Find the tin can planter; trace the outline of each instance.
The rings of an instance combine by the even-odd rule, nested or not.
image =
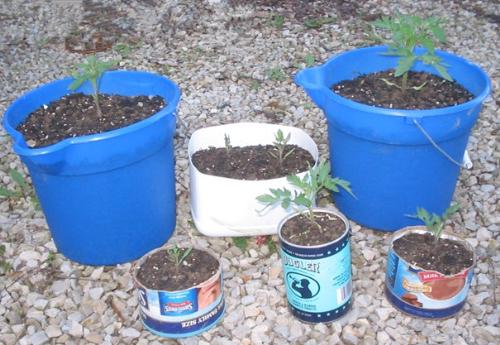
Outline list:
[[[410,263],[397,252],[394,247],[397,240],[403,240],[405,236],[412,234],[427,235],[433,235],[425,227],[421,226],[414,227],[407,227],[395,233],[391,241],[388,255],[386,271],[385,288],[387,298],[392,305],[399,310],[410,315],[430,319],[450,317],[459,312],[465,304],[473,275],[473,270],[476,260],[474,252],[469,243],[462,239],[446,232],[441,236],[441,240],[452,241],[461,244],[472,257],[467,261],[472,263],[456,273],[444,272],[427,268],[425,269]],[[454,254],[447,254],[445,250],[439,250],[443,256],[449,255],[450,261],[456,261],[458,257]]]
[[[176,289],[161,289],[162,284],[171,279],[176,279],[171,275],[167,276],[164,269],[176,265],[167,259],[167,248],[160,248],[152,251],[132,266],[132,273],[139,303],[141,319],[144,327],[154,334],[165,338],[180,338],[194,336],[204,332],[215,326],[223,317],[225,306],[223,291],[223,282],[221,265],[217,259],[203,250],[193,249],[184,262],[179,265],[179,270],[197,270],[201,267],[206,271],[208,266],[213,266],[210,277],[194,284],[184,280],[184,286]],[[146,283],[144,276],[151,277],[145,267],[153,268],[157,273],[152,284],[150,277]],[[191,255],[196,255],[196,259],[190,259]],[[152,265],[152,260],[160,263]]]
[[[287,214],[286,210],[277,207],[268,210],[264,213],[257,213],[263,206],[256,200],[257,196],[268,192],[270,188],[287,188],[291,190],[296,190],[287,180],[286,176],[262,180],[247,180],[210,175],[200,172],[193,163],[192,157],[195,152],[212,147],[218,148],[225,147],[224,136],[230,137],[232,146],[272,145],[277,131],[281,129],[285,135],[290,134],[290,144],[295,145],[309,152],[316,164],[318,157],[318,148],[312,138],[300,129],[281,125],[257,123],[236,123],[199,129],[192,134],[188,146],[190,181],[190,203],[193,220],[198,230],[206,236],[250,236],[275,234],[279,223]],[[302,178],[307,172],[296,174]]]
[[[331,209],[321,208],[314,208],[314,215],[323,214],[336,220],[342,228],[341,235],[329,242],[317,245],[300,245],[293,243],[292,239],[284,232],[284,228],[288,222],[304,214],[304,211],[295,212],[283,219],[279,226],[278,234],[280,242],[280,252],[283,266],[284,278],[289,309],[294,316],[301,321],[312,323],[321,323],[333,321],[345,315],[351,307],[352,285],[350,241],[350,228],[349,221],[339,212]]]

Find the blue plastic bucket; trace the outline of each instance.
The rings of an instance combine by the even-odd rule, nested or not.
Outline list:
[[[408,225],[417,224],[417,220],[405,216],[413,213],[418,205],[441,215],[451,202],[470,131],[478,117],[483,101],[490,91],[490,82],[487,76],[480,68],[457,56],[440,51],[436,52],[449,67],[449,74],[476,97],[462,105],[431,110],[405,110],[381,108],[362,104],[342,97],[331,91],[330,87],[339,81],[353,79],[359,75],[395,68],[397,57],[382,55],[387,47],[377,46],[354,50],[334,56],[321,66],[303,70],[296,77],[296,83],[303,87],[312,99],[324,112],[327,117],[332,175],[338,176],[349,181],[357,198],[353,198],[344,191],[334,195],[336,205],[347,217],[367,227],[387,231],[394,231]],[[413,70],[438,74],[432,67],[417,63]],[[417,55],[423,51],[417,49]]]
[[[156,114],[133,125],[99,134],[66,139],[53,145],[32,149],[28,147],[21,134],[15,129],[32,111],[67,94],[71,78],[55,81],[33,90],[20,97],[7,109],[3,121],[4,128],[14,139],[13,148],[29,170],[35,189],[55,243],[59,251],[69,258],[80,263],[94,265],[110,265],[130,261],[163,244],[171,235],[175,227],[176,205],[173,136],[175,132],[175,113],[180,97],[180,90],[173,82],[162,76],[146,72],[114,71],[105,73],[101,81],[101,92],[131,96],[138,95],[159,95],[166,100],[167,106]],[[77,92],[91,93],[91,87],[87,82]]]
[[[350,242],[350,228],[349,221],[341,214],[330,209],[314,208],[315,212],[322,213],[328,213],[342,220],[345,225],[345,229],[341,236],[333,241],[324,244],[313,246],[303,246],[291,243],[282,236],[281,229],[288,220],[300,214],[300,212],[296,212],[283,219],[278,228],[278,234],[280,241],[280,252],[289,310],[299,320],[310,323],[323,323],[333,321],[343,316],[350,310],[352,293],[351,255]]]

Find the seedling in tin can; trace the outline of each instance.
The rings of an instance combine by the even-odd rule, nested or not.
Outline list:
[[[313,210],[317,196],[320,191],[325,189],[334,192],[339,192],[339,187],[346,191],[354,197],[354,195],[350,187],[350,183],[337,177],[333,178],[330,175],[330,167],[328,163],[323,161],[318,164],[318,166],[310,168],[308,172],[302,179],[296,175],[287,176],[287,179],[292,185],[300,190],[300,192],[295,191],[293,192],[286,188],[270,189],[270,194],[264,194],[257,197],[258,201],[266,205],[260,212],[268,208],[280,204],[282,208],[287,209],[291,206],[298,209],[306,207],[305,213],[311,222],[315,224],[322,230],[321,226],[316,222]]]
[[[435,242],[439,241],[444,228],[446,222],[450,216],[459,210],[460,206],[458,203],[452,203],[442,216],[440,216],[434,213],[430,214],[427,210],[423,208],[417,207],[417,212],[416,217],[422,221],[425,225],[427,229],[433,233],[434,238]]]
[[[178,267],[179,267],[192,251],[192,247],[186,248],[180,248],[176,245],[172,247],[167,249],[167,254],[168,260],[172,262]]]

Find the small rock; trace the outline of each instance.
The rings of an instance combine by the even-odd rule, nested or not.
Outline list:
[[[278,278],[281,272],[281,266],[279,266],[275,265],[277,266],[272,266],[269,271],[269,278],[270,280]]]
[[[495,190],[495,186],[490,184],[484,184],[486,185],[481,185],[481,190],[486,193],[493,192]]]
[[[256,298],[254,295],[248,295],[241,298],[241,304],[244,305],[249,305],[255,302]]]
[[[368,248],[364,248],[362,251],[362,253],[365,259],[370,262],[376,257],[377,253],[377,252],[373,250]]]
[[[91,343],[96,344],[101,344],[103,341],[103,336],[97,333],[90,333],[85,336],[85,340]]]
[[[122,329],[121,334],[123,337],[136,338],[140,337],[141,333],[134,328],[129,328],[131,327]]]
[[[104,289],[101,287],[97,287],[89,290],[89,295],[93,300],[97,300],[101,298],[102,294],[104,293]]]
[[[253,304],[244,308],[245,317],[248,318],[250,317],[254,317],[260,314],[260,311],[257,304]]]
[[[35,308],[39,310],[44,310],[48,303],[48,300],[44,299],[39,299],[38,300],[37,299],[33,305],[34,307]]]
[[[392,308],[376,308],[376,312],[380,319],[380,320],[384,321],[387,320],[393,310]]]
[[[83,335],[83,326],[77,322],[75,321],[71,321],[70,328],[68,332],[71,335],[75,337],[82,337]]]
[[[378,344],[382,345],[385,344],[389,344],[390,342],[390,336],[386,333],[383,331],[381,331],[377,333],[377,340]]]
[[[491,283],[491,282],[487,275],[483,273],[482,273],[478,275],[478,277],[477,281],[479,285],[488,285],[488,287]]]
[[[45,332],[49,338],[56,338],[62,335],[62,331],[61,331],[60,327],[51,324],[45,328]]]
[[[350,345],[357,345],[359,342],[359,340],[354,332],[352,327],[350,325],[343,327],[341,339],[347,344]]]
[[[489,240],[492,236],[491,234],[486,228],[482,227],[481,229],[480,227],[476,234],[476,236],[477,240],[481,242],[481,241],[485,241]]]
[[[490,295],[490,293],[486,291],[482,291],[484,292],[481,292],[476,295],[471,296],[469,297],[470,303],[470,304],[475,305],[481,305],[485,299],[489,297]]]
[[[487,316],[486,319],[487,324],[491,326],[494,326],[499,324],[499,315],[497,311],[494,311],[494,313],[490,315]]]
[[[24,261],[35,260],[37,261],[40,260],[40,254],[37,252],[32,250],[30,251],[26,251],[22,252],[19,256],[19,260],[20,259]]]
[[[410,328],[418,332],[421,332],[425,327],[425,323],[423,320],[419,319],[412,319],[408,325]]]
[[[34,345],[40,345],[45,344],[49,342],[49,338],[44,331],[40,331],[35,333],[30,337],[31,344]]]
[[[67,290],[68,289],[68,285],[66,281],[60,280],[53,282],[51,289],[54,295],[57,296],[64,294]]]

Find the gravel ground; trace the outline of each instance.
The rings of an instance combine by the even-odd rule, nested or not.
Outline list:
[[[151,70],[166,74],[179,84],[183,91],[176,138],[178,210],[178,228],[172,241],[206,247],[220,257],[225,271],[226,315],[219,325],[203,335],[180,341],[164,340],[142,330],[128,264],[111,267],[90,267],[76,264],[57,253],[43,216],[27,199],[0,199],[0,241],[6,247],[0,262],[9,264],[13,270],[1,276],[0,344],[245,344],[497,344],[500,338],[499,309],[500,290],[497,285],[500,275],[498,188],[498,80],[499,4],[495,1],[400,1],[370,0],[361,5],[351,1],[318,1],[308,5],[305,0],[269,1],[232,0],[184,1],[140,0],[106,1],[101,6],[84,1],[1,1],[0,6],[0,114],[18,96],[37,85],[65,76],[82,55],[66,52],[65,47],[78,50],[77,42],[88,40],[92,33],[101,32],[102,44],[124,42],[133,48],[128,52],[106,51],[102,56],[118,58],[123,68]],[[352,247],[355,303],[348,316],[331,324],[308,325],[296,321],[287,311],[280,261],[277,254],[251,240],[249,249],[243,253],[229,238],[209,238],[202,236],[189,225],[187,139],[194,130],[206,126],[245,120],[282,123],[303,128],[316,140],[324,157],[328,152],[325,119],[291,78],[310,53],[319,64],[334,53],[367,44],[363,32],[366,22],[381,13],[390,14],[396,10],[427,15],[440,15],[448,19],[449,50],[469,58],[484,68],[493,81],[494,96],[487,100],[469,144],[474,169],[462,171],[454,198],[464,206],[454,220],[465,226],[456,231],[475,247],[479,259],[466,307],[455,317],[440,321],[427,321],[403,315],[391,307],[383,296],[384,268],[389,236],[353,224],[354,234]],[[8,175],[9,168],[27,172],[11,150],[11,141],[2,129],[0,133],[0,182],[12,189],[15,185]],[[309,29],[303,24],[307,19],[333,16],[334,21],[317,29]],[[277,13],[285,17],[283,28],[273,26],[271,17]]]

